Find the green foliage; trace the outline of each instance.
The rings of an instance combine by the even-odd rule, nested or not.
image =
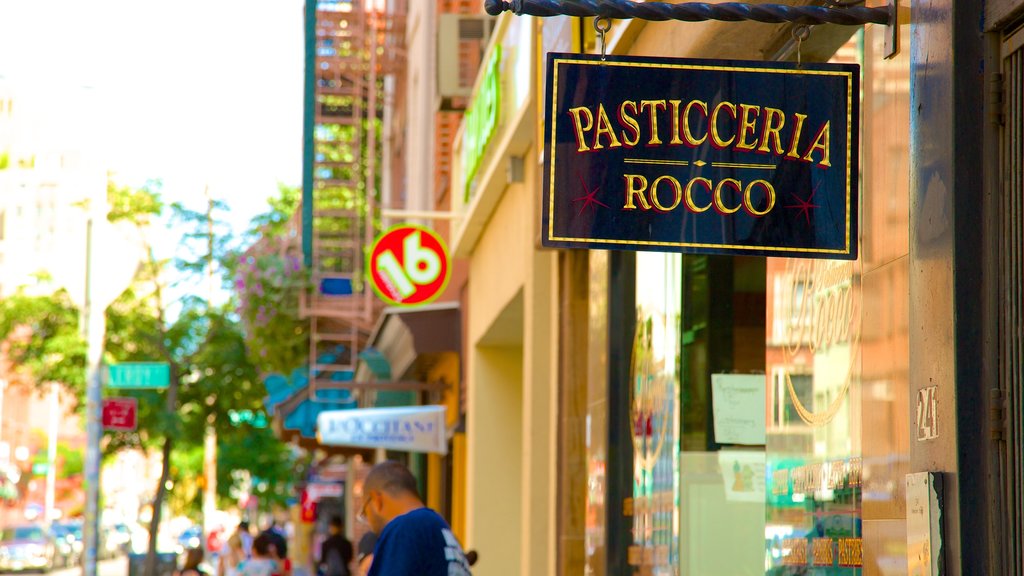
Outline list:
[[[269,210],[254,217],[250,223],[250,227],[246,234],[252,239],[260,236],[270,238],[282,237],[286,235],[288,222],[301,203],[302,193],[300,188],[278,184],[278,196],[268,199]]]
[[[148,225],[154,216],[159,216],[163,209],[163,204],[157,191],[160,186],[160,182],[154,182],[140,189],[133,189],[127,186],[119,186],[112,181],[108,181],[107,196],[109,207],[108,220],[111,222],[130,221],[140,226]]]
[[[235,274],[235,285],[238,302],[238,313],[244,326],[252,361],[264,373],[288,373],[305,362],[308,356],[309,336],[308,322],[299,317],[299,294],[308,287],[308,276],[297,256],[283,256],[276,253],[255,256],[247,256],[237,267]]]
[[[175,488],[169,493],[168,502],[169,507],[179,515],[187,516],[191,518],[200,518],[202,509],[202,486],[204,455],[203,447],[191,445],[177,450],[172,454],[170,478]]]
[[[253,480],[252,492],[259,496],[262,501],[281,506],[292,494],[290,489],[292,479],[303,477],[297,468],[301,463],[292,452],[291,448],[277,439],[269,429],[243,425],[218,437],[218,497],[223,502],[229,502],[232,491],[242,488],[236,484],[231,472],[235,470],[248,470]]]
[[[58,443],[57,448],[59,466],[57,470],[60,478],[64,479],[82,475],[84,471],[84,453],[82,450],[72,449],[64,443]]]
[[[84,393],[86,344],[79,332],[79,312],[63,289],[49,296],[30,296],[20,290],[14,295],[0,301],[0,341],[6,341],[10,347],[8,353],[17,369],[29,376],[31,381],[41,389],[46,382],[60,382],[78,398]]]
[[[279,196],[269,200],[269,210],[253,219],[246,235],[252,242],[260,242],[235,260],[231,268],[237,305],[237,312],[242,324],[251,360],[262,373],[288,373],[305,362],[308,356],[309,336],[309,323],[299,316],[299,294],[309,288],[309,275],[292,248],[297,245],[298,240],[289,236],[288,223],[301,202],[301,190],[279,185]]]

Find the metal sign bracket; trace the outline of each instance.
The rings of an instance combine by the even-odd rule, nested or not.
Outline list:
[[[485,0],[485,11],[494,17],[506,11],[519,15],[527,15],[540,17],[565,16],[623,19],[638,19],[656,21],[676,20],[691,22],[711,20],[728,21],[753,21],[769,23],[789,22],[806,25],[826,24],[859,25],[870,23],[885,25],[888,29],[885,45],[885,59],[893,58],[899,51],[898,35],[899,21],[898,0],[888,0],[888,6],[877,8],[858,6],[838,8],[821,6],[792,6],[776,4],[747,4],[731,2],[716,4],[694,2],[675,4],[663,2],[634,2],[630,0]]]

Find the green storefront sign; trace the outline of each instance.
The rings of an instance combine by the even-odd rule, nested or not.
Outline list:
[[[500,96],[500,79],[501,45],[496,45],[487,66],[484,79],[474,99],[465,112],[461,162],[465,195],[465,201],[469,201],[471,185],[484,155],[484,150],[494,133],[498,120],[501,101]]]

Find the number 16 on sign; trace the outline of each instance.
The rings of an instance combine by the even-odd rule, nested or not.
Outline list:
[[[374,291],[388,304],[400,306],[413,306],[425,304],[436,298],[446,287],[450,273],[449,258],[444,243],[432,230],[418,226],[404,225],[390,229],[377,239],[371,251],[368,261],[368,272]]]

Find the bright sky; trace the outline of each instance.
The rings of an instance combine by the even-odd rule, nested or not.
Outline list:
[[[14,87],[18,104],[31,106],[41,119],[32,136],[42,141],[57,140],[75,143],[99,157],[123,184],[140,185],[150,178],[164,180],[164,199],[202,207],[204,186],[231,206],[230,222],[239,233],[252,216],[266,209],[266,198],[276,193],[278,183],[300,185],[303,52],[303,0],[257,0],[246,2],[218,0],[179,0],[171,3],[146,0],[0,0],[0,83]]]

